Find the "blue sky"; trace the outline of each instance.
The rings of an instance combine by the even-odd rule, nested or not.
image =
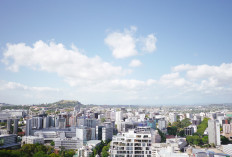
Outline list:
[[[16,104],[33,104],[56,101],[61,99],[78,100],[85,104],[139,104],[143,105],[150,104],[199,104],[232,102],[232,46],[231,42],[232,30],[232,1],[116,1],[18,1],[0,1],[0,88],[1,102]]]

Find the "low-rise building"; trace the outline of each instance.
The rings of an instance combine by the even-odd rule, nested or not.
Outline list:
[[[23,136],[22,138],[21,145],[26,144],[36,144],[36,143],[40,144],[44,144],[44,138],[43,137],[31,136]]]
[[[20,143],[18,143],[17,136],[18,135],[12,134],[9,134],[5,135],[0,135],[0,149],[4,149],[11,148],[19,147],[20,145]]]
[[[55,149],[61,150],[60,149],[62,148],[67,149],[71,149],[75,150],[81,148],[83,145],[83,141],[77,138],[56,138],[54,141],[55,145]]]

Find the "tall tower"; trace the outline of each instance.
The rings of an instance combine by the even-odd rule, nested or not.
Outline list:
[[[208,123],[208,134],[209,144],[214,144],[218,146],[219,145],[221,145],[220,136],[220,124],[218,120],[209,120]]]
[[[18,119],[14,119],[14,127],[13,134],[17,134],[18,132]]]
[[[30,136],[31,135],[32,125],[32,119],[27,119],[26,124],[26,136]]]
[[[11,129],[11,119],[8,118],[7,121],[7,132],[10,133]]]

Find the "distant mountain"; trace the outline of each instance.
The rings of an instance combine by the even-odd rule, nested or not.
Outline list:
[[[0,106],[12,106],[12,104],[0,103]]]
[[[60,100],[60,101],[52,103],[46,104],[42,104],[39,106],[54,108],[61,108],[74,107],[79,105],[82,106],[84,105],[79,102],[80,101],[68,100]]]

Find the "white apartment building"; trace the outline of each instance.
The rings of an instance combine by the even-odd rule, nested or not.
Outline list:
[[[92,152],[93,147],[91,146],[83,146],[82,148],[78,149],[78,157],[88,157],[92,154],[93,150]]]
[[[232,130],[232,124],[223,124],[223,133],[226,134],[230,134]]]
[[[187,154],[180,153],[181,149],[185,149],[184,148],[187,144],[186,140],[184,139],[186,138],[175,138],[171,139],[167,139],[166,143],[152,143],[151,152],[152,150],[152,157],[170,157],[174,156],[178,157],[178,154],[180,157],[184,155],[184,156]]]
[[[208,123],[208,136],[209,144],[215,144],[216,146],[221,145],[220,136],[220,124],[218,120],[209,120]]]
[[[44,144],[44,138],[43,137],[31,136],[23,136],[22,139],[21,143],[22,145],[25,144],[36,144],[36,143],[40,144]]]
[[[132,129],[134,130],[129,130],[129,132],[118,134],[118,135],[113,137],[110,150],[111,157],[142,157],[140,156],[147,157],[151,157],[151,144],[152,136],[150,131],[138,130],[136,130]]]
[[[177,121],[177,114],[175,113],[169,113],[169,121],[172,123]]]

